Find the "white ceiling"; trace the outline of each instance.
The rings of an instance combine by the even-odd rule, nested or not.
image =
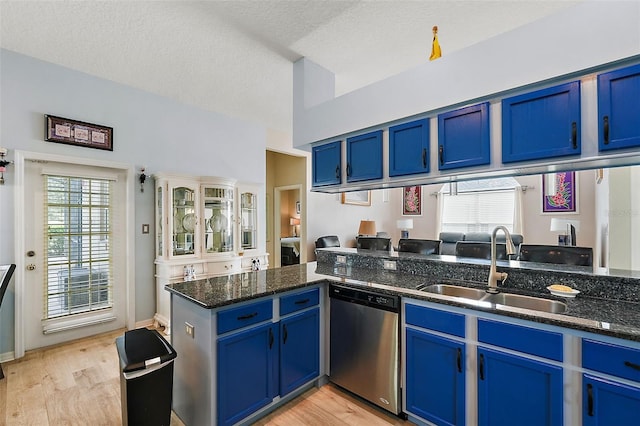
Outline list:
[[[0,46],[4,48],[178,100],[187,104],[264,124],[268,128],[291,133],[292,111],[292,63],[303,56],[336,73],[336,95],[349,92],[427,61],[431,49],[432,27],[438,24],[443,56],[584,1],[475,0],[367,1],[306,0],[168,1],[0,1]]]

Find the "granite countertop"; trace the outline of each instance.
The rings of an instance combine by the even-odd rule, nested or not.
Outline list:
[[[416,288],[445,282],[460,285],[483,287],[487,284],[483,282],[444,280],[426,276],[366,268],[358,268],[341,265],[331,266],[313,262],[305,264],[266,270],[171,284],[165,287],[168,291],[192,301],[201,308],[212,309],[261,297],[268,296],[329,281],[356,288],[366,287],[374,291],[495,314],[610,336],[640,342],[640,303],[579,295],[573,299],[566,299],[553,296],[548,293],[542,294],[529,291],[509,288],[507,292],[543,297],[562,301],[567,304],[567,311],[562,314],[555,314],[502,306],[484,306],[476,303],[466,303],[460,299],[417,290]]]
[[[202,308],[212,309],[244,301],[272,295],[316,284],[327,279],[326,275],[316,274],[316,262],[298,265],[294,265],[251,272],[247,272],[226,276],[215,277],[171,284],[165,286],[167,291],[190,300]]]

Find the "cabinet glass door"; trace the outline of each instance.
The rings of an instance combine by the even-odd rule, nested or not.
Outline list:
[[[195,205],[195,190],[185,187],[176,187],[172,189],[173,215],[173,256],[191,255],[195,253],[195,243],[194,239],[197,220]]]
[[[240,204],[241,202],[240,214],[241,224],[240,222],[241,242],[241,250],[256,249],[257,247],[257,205],[256,194],[249,192],[242,192],[240,195]]]
[[[233,194],[234,190],[229,188],[213,187],[204,187],[204,245],[206,253],[217,253],[232,252],[234,249],[234,241],[233,220],[234,208],[233,204],[234,198]]]

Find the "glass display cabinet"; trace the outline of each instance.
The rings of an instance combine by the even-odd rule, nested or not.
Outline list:
[[[233,187],[220,187],[203,186],[202,190],[203,194],[204,222],[204,250],[207,254],[214,253],[225,253],[234,251],[234,231],[233,227],[234,219],[234,191]]]
[[[246,272],[256,268],[265,269],[268,265],[265,228],[266,215],[260,215],[260,200],[264,200],[264,187],[259,185],[239,184],[234,180],[210,177],[190,177],[156,173],[155,227],[156,267],[156,311],[154,323],[166,326],[166,332],[170,332],[170,297],[164,286],[168,284],[192,279],[192,275],[185,276],[185,271],[194,271],[196,279]]]
[[[248,250],[257,249],[257,221],[258,217],[257,208],[257,194],[246,190],[240,190],[240,236],[241,240],[240,247],[242,251]]]
[[[182,186],[171,188],[172,211],[170,227],[172,234],[171,256],[174,257],[178,256],[195,255],[195,228],[197,223],[196,202],[196,191],[192,188]]]

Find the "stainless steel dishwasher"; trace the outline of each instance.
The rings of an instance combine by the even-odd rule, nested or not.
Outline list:
[[[399,297],[330,284],[330,381],[351,392],[397,415],[400,414],[399,318],[400,302]]]

